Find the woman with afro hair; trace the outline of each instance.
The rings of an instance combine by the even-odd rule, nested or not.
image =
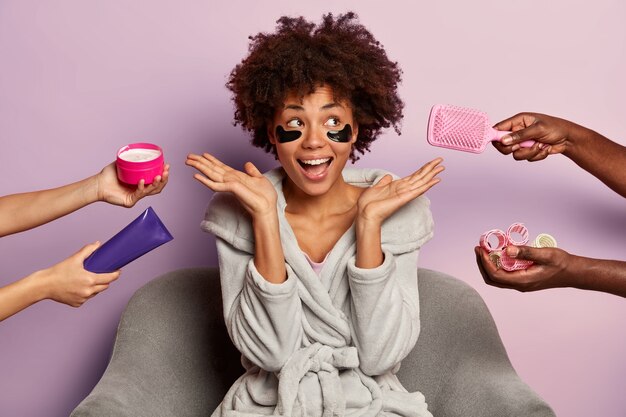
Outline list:
[[[337,16],[328,13],[319,25],[300,18],[280,17],[275,33],[260,33],[252,37],[248,56],[234,68],[227,83],[235,105],[235,122],[252,134],[252,144],[276,155],[281,167],[263,174],[249,161],[240,172],[209,154],[189,155],[186,163],[199,171],[194,177],[215,192],[201,227],[216,235],[225,321],[232,342],[239,349],[246,372],[233,385],[213,416],[236,417],[269,415],[292,416],[431,416],[422,393],[408,393],[394,374],[414,346],[420,330],[417,276],[417,257],[420,246],[431,238],[433,225],[427,198],[420,196],[438,182],[441,159],[433,160],[403,179],[381,170],[344,168],[348,160],[356,161],[385,128],[393,126],[398,133],[403,104],[396,91],[402,75],[397,63],[389,60],[382,46],[351,12]]]

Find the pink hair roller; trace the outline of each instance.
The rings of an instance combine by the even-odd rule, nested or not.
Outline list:
[[[513,271],[522,269],[526,269],[534,263],[532,261],[522,260],[509,257],[504,249],[509,245],[518,246],[527,245],[529,238],[528,230],[523,223],[518,222],[510,225],[506,233],[499,229],[492,229],[482,234],[479,241],[481,247],[489,253],[491,261],[497,264],[495,265],[507,271]],[[494,247],[492,238],[494,236],[498,239]]]
[[[533,263],[532,261],[516,259],[508,256],[504,250],[499,258],[500,265],[504,270],[509,271],[513,271],[525,269],[529,268]]]
[[[516,246],[521,246],[527,244],[529,239],[529,234],[527,228],[521,223],[513,223],[507,230],[506,234],[507,238],[509,244]],[[519,235],[522,239],[516,240],[512,237]]]
[[[151,184],[156,176],[162,175],[164,168],[163,150],[158,146],[150,143],[133,143],[123,147],[118,150],[116,163],[118,179],[126,184],[137,185],[142,178],[146,185]]]
[[[429,117],[427,133],[427,140],[431,145],[441,147],[468,152],[479,153],[483,152],[487,144],[492,141],[500,141],[502,137],[510,133],[509,131],[499,131],[491,127],[487,114],[477,110],[450,105],[439,104],[432,107]],[[519,143],[520,147],[532,147],[535,142],[531,140]]]
[[[508,241],[507,237],[503,231],[498,229],[492,229],[482,234],[479,241],[480,246],[484,249],[489,252],[496,251],[500,251],[507,245]],[[497,244],[494,248],[491,239],[494,235],[497,239]]]

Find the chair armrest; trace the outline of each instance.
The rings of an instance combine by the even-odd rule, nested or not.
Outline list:
[[[415,348],[403,362],[398,376],[409,391],[419,390],[424,394],[430,411],[437,417],[510,416],[554,416],[553,410],[520,379],[511,364],[492,317],[479,294],[467,284],[457,279],[435,271],[420,269],[418,273],[420,298],[421,333]]]
[[[103,376],[91,393],[72,413],[70,417],[171,416],[205,416],[216,408],[235,379],[243,373],[239,360],[240,355],[230,342],[223,323],[218,271],[214,268],[197,268],[174,271],[152,281],[137,291],[130,301],[120,321],[111,359]],[[225,343],[215,343],[216,338]]]

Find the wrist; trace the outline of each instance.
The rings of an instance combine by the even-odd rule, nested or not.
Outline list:
[[[49,272],[49,268],[44,270],[36,271],[25,278],[25,283],[28,289],[29,294],[32,298],[33,303],[41,301],[45,299],[51,298],[50,281]]]
[[[267,281],[276,284],[283,283],[287,278],[285,263],[280,236],[280,230],[278,216],[276,211],[262,216],[258,215],[253,217],[252,222],[255,249],[254,254],[254,264],[259,274]]]
[[[577,154],[586,152],[586,149],[589,149],[589,144],[597,134],[597,133],[585,127],[576,124],[572,122],[568,122],[570,123],[567,136],[567,145],[562,154],[572,159],[575,159]]]
[[[355,222],[355,226],[357,231],[373,231],[380,230],[382,226],[382,221],[368,217],[362,213],[360,211],[357,215]]]
[[[383,263],[384,257],[381,246],[381,222],[366,219],[359,216],[356,221],[355,228],[356,238],[357,242],[356,259],[355,265],[359,268],[364,269],[369,269],[378,267]]]
[[[268,213],[265,215],[256,215],[252,217],[252,227],[255,239],[258,242],[264,242],[267,244],[275,239],[280,240],[280,227],[277,213]]]
[[[591,259],[570,254],[566,257],[564,264],[563,276],[566,281],[563,286],[571,287],[581,289],[589,289],[589,285],[586,284],[587,270],[591,267],[590,263]]]
[[[100,174],[96,174],[83,180],[82,188],[83,192],[83,197],[86,205],[99,201],[103,201],[104,199],[100,178]]]
[[[267,226],[278,225],[279,221],[278,220],[278,214],[276,210],[271,210],[261,213],[257,213],[251,214],[252,219],[253,227],[262,226]]]

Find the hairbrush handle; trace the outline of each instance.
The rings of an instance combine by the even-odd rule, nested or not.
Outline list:
[[[496,141],[500,142],[502,138],[503,137],[513,132],[509,131],[502,131],[491,128],[492,130],[492,136],[491,141]],[[536,142],[533,140],[528,140],[523,142],[519,143],[520,147],[528,148],[533,146]]]

